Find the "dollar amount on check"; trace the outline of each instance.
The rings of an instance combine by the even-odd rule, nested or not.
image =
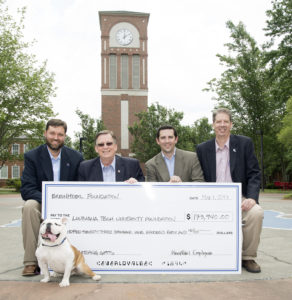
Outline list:
[[[102,273],[228,273],[241,273],[241,185],[237,183],[226,184],[192,183],[171,184],[167,183],[139,183],[135,184],[92,182],[43,182],[43,218],[67,218],[68,239],[75,246],[84,254],[86,261],[93,270]]]

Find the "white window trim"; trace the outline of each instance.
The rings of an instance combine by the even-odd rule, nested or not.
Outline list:
[[[14,143],[13,145],[12,143],[11,154],[15,155],[19,155],[20,153],[20,144]],[[14,149],[13,151],[14,146],[17,146],[18,150],[17,153],[14,153]]]
[[[11,177],[12,179],[16,179],[20,178],[20,166],[16,165],[12,165],[14,166],[11,166]],[[14,174],[14,169],[16,166],[17,170],[18,176],[15,177]]]
[[[1,169],[0,170],[0,179],[8,179],[8,166],[3,165]],[[3,176],[2,174],[4,168],[6,171],[6,176]]]

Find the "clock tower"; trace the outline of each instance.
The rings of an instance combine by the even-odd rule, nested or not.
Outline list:
[[[130,145],[132,140],[127,126],[132,126],[137,119],[136,113],[147,110],[148,92],[148,75],[147,68],[148,48],[147,25],[148,27],[149,14],[136,12],[122,11],[100,11],[99,15],[101,34],[101,103],[102,119],[107,129],[112,130],[117,137],[118,143],[118,151],[123,156],[130,156]]]

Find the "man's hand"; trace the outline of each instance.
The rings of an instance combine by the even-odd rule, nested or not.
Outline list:
[[[256,203],[256,201],[254,199],[250,198],[245,198],[242,202],[242,203],[241,207],[243,211],[247,211],[251,209]]]
[[[181,178],[179,176],[175,176],[175,175],[171,177],[169,181],[169,182],[173,183],[182,182]]]
[[[130,177],[132,178],[130,178],[124,182],[132,184],[134,183],[137,183],[138,181],[134,178]]]

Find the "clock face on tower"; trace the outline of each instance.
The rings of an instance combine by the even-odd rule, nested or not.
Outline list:
[[[126,29],[119,29],[116,34],[116,39],[117,41],[120,45],[125,46],[129,45],[133,40],[133,36],[130,30]]]

